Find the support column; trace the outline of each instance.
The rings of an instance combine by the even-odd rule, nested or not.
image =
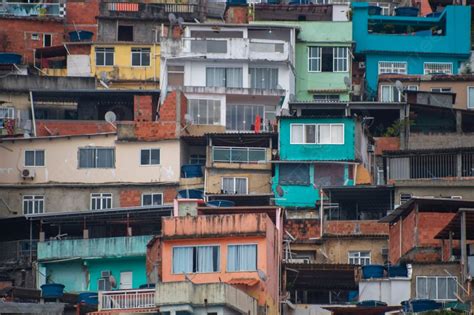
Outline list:
[[[456,112],[456,133],[461,134],[462,132],[462,112],[458,110]]]
[[[461,211],[461,229],[460,233],[461,237],[460,243],[461,249],[461,256],[462,278],[462,284],[464,285],[468,275],[467,264],[467,258],[466,237],[466,212],[462,210]]]
[[[406,133],[405,126],[403,123],[405,120],[405,107],[404,107],[400,109],[399,113],[400,129],[399,134],[400,144],[400,148],[401,150],[406,149],[405,141],[406,137]]]

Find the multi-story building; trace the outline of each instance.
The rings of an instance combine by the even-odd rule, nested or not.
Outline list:
[[[293,70],[295,63],[294,54],[295,32],[294,27],[256,25],[204,24],[184,24],[183,36],[179,39],[165,38],[161,39],[161,86],[163,93],[178,88],[182,89],[188,100],[188,122],[193,125],[208,125],[210,130],[247,131],[256,129],[255,125],[260,125],[260,130],[273,130],[276,116],[281,106],[285,106],[294,90],[294,74]]]
[[[437,73],[450,74],[459,74],[462,63],[470,57],[470,8],[463,6],[449,6],[441,13],[433,16],[423,17],[404,16],[401,9],[398,16],[384,16],[375,8],[365,3],[354,2],[352,8],[353,38],[355,42],[355,53],[359,61],[363,63],[366,75],[366,82],[365,91],[367,99],[374,99],[377,95],[378,74],[392,73],[399,74],[433,74]]]

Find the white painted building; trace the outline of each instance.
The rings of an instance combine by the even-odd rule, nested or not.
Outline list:
[[[224,125],[228,131],[251,131],[257,116],[263,119],[261,127],[265,130],[270,130],[281,107],[286,106],[295,89],[294,70],[295,28],[288,27],[257,25],[207,24],[184,25],[184,36],[180,39],[163,38],[161,42],[161,85],[163,98],[169,91],[178,87],[183,90],[188,100],[187,112],[194,125]]]

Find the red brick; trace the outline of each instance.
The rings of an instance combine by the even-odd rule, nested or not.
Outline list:
[[[324,225],[324,234],[339,235],[352,235],[350,234],[359,235],[388,235],[389,231],[388,228],[388,224],[380,223],[376,221],[372,221],[368,220],[369,221],[326,221]]]
[[[249,22],[249,18],[248,9],[246,6],[238,6],[234,7],[229,7],[226,12],[225,17],[225,19],[226,23],[241,24],[246,24]]]
[[[375,154],[378,155],[382,155],[383,151],[395,151],[400,149],[400,139],[397,137],[380,137],[378,138],[374,138],[375,142]]]
[[[124,190],[120,192],[120,207],[129,207],[140,206],[141,204],[141,191],[139,190]]]
[[[307,220],[286,220],[284,224],[284,229],[295,238],[300,241],[303,241],[315,238],[320,238],[320,220],[311,220],[305,219]]]
[[[68,135],[90,134],[110,132],[115,132],[114,127],[110,124],[106,122],[100,121],[83,121],[61,120],[36,120],[36,128],[37,136],[45,136]]]

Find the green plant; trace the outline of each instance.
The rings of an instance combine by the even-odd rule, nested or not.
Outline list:
[[[405,128],[405,127],[414,125],[414,121],[413,120],[405,119],[401,119],[403,120],[398,120],[394,122],[391,126],[389,126],[383,135],[385,137],[397,137],[400,135],[400,131]]]

